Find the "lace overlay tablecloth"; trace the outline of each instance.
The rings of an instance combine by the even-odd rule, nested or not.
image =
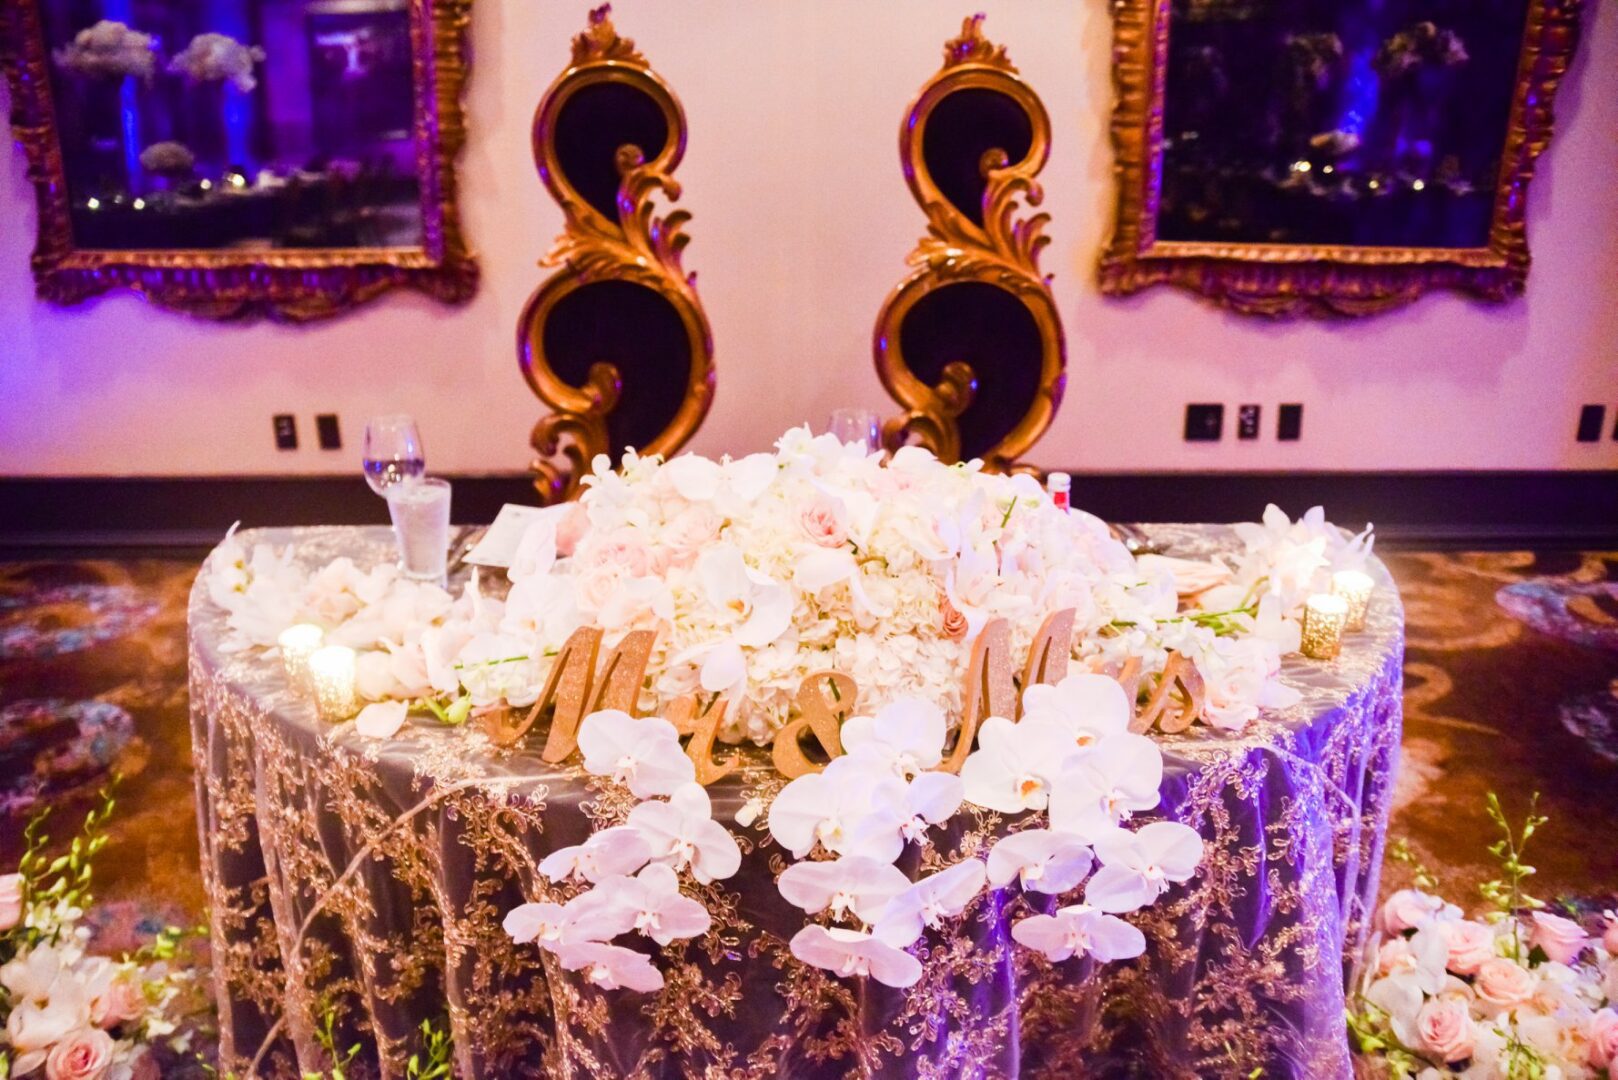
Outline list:
[[[711,788],[715,818],[731,827],[745,855],[739,875],[703,889],[713,931],[662,950],[666,989],[654,995],[598,990],[533,946],[512,944],[499,925],[511,906],[550,895],[535,869],[542,856],[626,815],[630,800],[577,768],[544,765],[535,749],[501,753],[476,733],[413,718],[396,739],[376,743],[316,720],[311,702],[289,692],[277,662],[261,653],[223,654],[224,617],[199,581],[190,604],[191,702],[198,805],[224,1063],[241,1075],[289,1076],[324,1065],[315,1026],[329,1009],[338,1019],[338,1046],[363,1043],[355,1075],[402,1076],[424,1018],[450,1026],[459,1077],[580,1076],[1126,1076],[1347,1078],[1351,1072],[1343,1025],[1344,991],[1373,906],[1401,729],[1402,609],[1382,566],[1366,632],[1350,636],[1336,663],[1288,659],[1284,676],[1304,697],[1235,738],[1200,729],[1166,739],[1162,814],[1198,829],[1207,845],[1200,874],[1132,918],[1147,934],[1147,955],[1097,972],[1077,961],[1054,965],[1010,941],[1009,928],[1030,902],[1013,889],[989,893],[915,946],[925,974],[909,991],[835,977],[794,961],[785,944],[805,918],[778,895],[772,879],[787,863],[764,829],[734,824],[739,806],[782,785],[761,761]],[[363,567],[393,555],[387,529],[264,530],[247,538],[292,546],[311,567],[347,554]],[[982,851],[1016,822],[966,808],[928,849],[909,848],[900,867],[914,876]],[[1232,540],[1219,526],[1152,526],[1178,556],[1213,552]]]

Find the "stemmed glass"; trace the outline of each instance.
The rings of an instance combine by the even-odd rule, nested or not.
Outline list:
[[[421,439],[415,421],[407,415],[398,414],[374,418],[365,426],[363,466],[368,485],[387,500],[401,557],[400,566],[406,576],[416,580],[444,582],[446,573],[451,495],[450,484],[442,479],[426,478]]]
[[[844,443],[863,444],[868,453],[874,453],[882,449],[880,418],[871,410],[855,408],[838,408],[829,415],[827,431]]]
[[[404,413],[374,417],[367,423],[364,434],[363,467],[367,483],[376,494],[386,497],[389,488],[422,477],[426,471],[421,439],[415,420]]]

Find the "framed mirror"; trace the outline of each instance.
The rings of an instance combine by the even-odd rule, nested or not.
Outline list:
[[[1522,293],[1529,268],[1525,195],[1535,160],[1551,141],[1554,95],[1578,42],[1580,0],[1115,0],[1113,139],[1119,188],[1116,227],[1099,269],[1103,292],[1125,295],[1160,283],[1179,285],[1239,311],[1279,316],[1303,313],[1363,315],[1407,303],[1429,289],[1450,288],[1498,302]]]
[[[478,272],[461,233],[455,201],[454,160],[465,137],[460,99],[467,72],[465,33],[471,0],[8,0],[0,9],[0,51],[11,83],[13,135],[26,153],[39,204],[33,268],[40,297],[67,305],[113,289],[132,288],[164,306],[215,319],[263,314],[291,321],[326,317],[402,285],[447,302],[462,302],[474,292]]]

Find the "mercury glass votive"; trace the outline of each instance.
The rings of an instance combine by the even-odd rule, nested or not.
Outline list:
[[[326,646],[312,653],[308,661],[308,672],[319,715],[322,719],[334,722],[349,719],[357,710],[358,706],[355,689],[356,677],[356,652],[347,646]]]
[[[277,642],[288,684],[295,690],[302,691],[307,689],[309,677],[309,660],[312,654],[322,646],[324,630],[315,624],[301,623],[289,627],[278,635]]]
[[[1342,636],[1348,612],[1348,602],[1338,595],[1316,594],[1309,597],[1306,603],[1302,631],[1301,653],[1313,659],[1334,660],[1340,654]]]
[[[1344,570],[1334,574],[1332,580],[1332,594],[1345,600],[1347,604],[1346,627],[1347,631],[1360,631],[1365,628],[1369,602],[1374,588],[1374,580],[1368,575],[1358,570]]]

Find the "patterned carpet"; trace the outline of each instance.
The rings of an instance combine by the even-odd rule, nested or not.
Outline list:
[[[1541,895],[1611,902],[1618,885],[1618,681],[1618,554],[1394,554],[1386,557],[1403,591],[1409,619],[1405,754],[1392,834],[1405,837],[1457,900],[1468,902],[1475,883],[1487,875],[1485,793],[1493,789],[1518,818],[1536,789],[1551,820],[1530,849]],[[186,694],[185,602],[195,567],[190,561],[140,560],[0,563],[0,866],[12,865],[26,817],[41,804],[52,805],[62,833],[81,816],[110,771],[124,774],[112,840],[102,856],[99,894],[108,902],[104,932],[115,941],[159,922],[196,918],[204,903],[198,876]],[[1405,870],[1393,867],[1386,885],[1401,884]]]

